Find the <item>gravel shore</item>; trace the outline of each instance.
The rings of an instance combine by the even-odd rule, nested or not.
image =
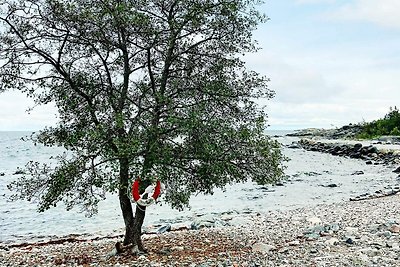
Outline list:
[[[70,239],[59,244],[28,244],[16,247],[0,246],[0,266],[201,266],[205,267],[218,266],[360,266],[400,266],[400,195],[386,197],[368,200],[310,207],[286,211],[277,211],[250,215],[245,225],[216,228],[206,228],[194,231],[180,231],[154,235],[144,235],[144,243],[149,251],[147,255],[137,256],[129,255],[107,256],[113,249],[115,244],[121,237],[111,237],[86,240]]]

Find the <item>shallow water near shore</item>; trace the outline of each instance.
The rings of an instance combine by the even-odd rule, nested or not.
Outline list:
[[[287,164],[286,174],[288,179],[280,186],[260,186],[250,182],[228,186],[225,191],[216,190],[214,194],[209,196],[199,195],[191,197],[191,209],[180,212],[171,209],[166,205],[159,204],[148,207],[144,225],[151,225],[166,222],[189,221],[198,216],[206,214],[218,214],[230,212],[239,213],[259,212],[261,213],[276,210],[291,209],[325,203],[336,203],[367,192],[374,192],[388,185],[397,184],[397,175],[392,172],[393,166],[373,165],[366,165],[364,161],[355,159],[342,158],[316,152],[310,152],[300,149],[290,149],[283,147],[284,154],[291,159]],[[12,202],[7,201],[10,193],[7,189],[7,184],[19,177],[14,174],[18,168],[23,168],[26,162],[33,160],[48,162],[50,156],[59,153],[63,149],[38,146],[19,140],[28,132],[0,132],[0,174],[5,173],[0,178],[0,243],[14,243],[40,241],[72,234],[79,234],[102,235],[122,233],[123,221],[118,204],[117,195],[109,195],[107,199],[99,204],[99,214],[91,218],[86,218],[77,208],[71,211],[65,211],[61,205],[43,213],[36,213],[36,204],[22,201]],[[276,139],[284,144],[289,144],[298,138],[281,136]],[[353,174],[360,171],[364,173],[360,175]]]

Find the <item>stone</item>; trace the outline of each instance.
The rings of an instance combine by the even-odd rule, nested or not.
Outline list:
[[[171,255],[172,251],[170,248],[164,248],[162,249],[158,252],[159,254],[168,256]]]
[[[362,175],[365,173],[362,171],[357,171],[351,174],[352,175]]]
[[[309,218],[308,218],[305,220],[313,225],[316,225],[321,223],[322,222],[320,218],[318,217],[311,217]]]
[[[149,261],[149,259],[144,255],[142,255],[138,257],[137,260],[140,261]]]
[[[336,232],[340,230],[340,225],[338,223],[334,223],[330,225],[325,227],[326,229],[331,231]]]
[[[289,244],[287,245],[292,246],[296,246],[300,245],[300,241],[299,240],[295,240],[287,243]]]
[[[388,248],[392,248],[394,250],[399,250],[400,248],[400,244],[397,242],[387,242],[386,245]]]
[[[288,148],[293,149],[302,149],[302,147],[299,143],[294,141],[294,142],[291,143],[288,147]]]
[[[346,237],[345,243],[351,245],[355,244],[355,242],[353,238],[352,237],[348,237],[347,239]]]
[[[375,241],[370,244],[370,245],[378,249],[380,249],[384,247],[386,247],[386,243],[382,241]]]
[[[270,251],[275,250],[276,248],[275,246],[263,243],[257,243],[253,245],[252,250],[252,251],[257,252],[266,253]]]
[[[183,223],[174,223],[170,225],[170,231],[174,231],[189,230],[191,229],[191,223],[189,222],[185,222]]]
[[[184,247],[182,246],[175,246],[170,249],[173,251],[184,251]]]
[[[379,251],[375,248],[362,248],[364,249],[360,249],[359,252],[368,256],[371,257],[377,256],[379,253]]]
[[[353,148],[355,149],[353,150],[358,150],[362,148],[363,147],[362,143],[356,143]]]
[[[400,166],[394,170],[392,171],[395,173],[400,173]]]
[[[331,246],[339,244],[339,240],[336,238],[332,237],[332,238],[326,240],[324,243]]]
[[[25,172],[21,169],[17,168],[17,170],[12,174],[14,175],[18,175],[25,174]]]
[[[326,185],[326,187],[333,188],[338,187],[338,185],[333,183],[334,184],[330,184]]]
[[[389,231],[392,233],[400,233],[400,226],[396,224],[394,224],[390,227]]]
[[[306,233],[312,233],[321,234],[321,233],[326,231],[326,228],[323,226],[318,225],[314,227],[309,229],[308,230]]]
[[[204,228],[212,228],[216,226],[216,218],[215,218],[212,216],[203,216],[198,218],[191,223],[191,230],[198,230]]]
[[[383,232],[382,232],[381,236],[383,236],[387,238],[390,238],[392,235],[393,234],[389,231],[385,231]]]
[[[308,233],[303,236],[309,241],[315,240],[319,238],[320,238],[320,234],[316,233]]]
[[[171,225],[169,224],[162,226],[157,229],[157,233],[160,234],[167,232],[171,230]]]

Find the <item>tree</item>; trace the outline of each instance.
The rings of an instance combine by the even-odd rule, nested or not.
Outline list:
[[[31,161],[26,166],[28,174],[9,185],[18,198],[38,201],[38,210],[43,212],[63,200],[68,210],[78,204],[91,215],[96,212],[98,202],[105,198],[105,193],[117,191],[125,225],[124,244],[133,244],[138,252],[144,250],[140,235],[146,208],[137,206],[134,216],[129,193],[131,180],[128,173],[142,178],[142,189],[159,178],[166,186],[165,200],[176,208],[187,207],[191,193],[212,193],[214,188],[223,188],[227,184],[249,180],[262,184],[278,181],[282,174],[282,156],[278,143],[269,139],[264,133],[266,112],[254,102],[257,98],[273,98],[273,92],[266,87],[268,79],[248,69],[238,55],[258,51],[251,32],[267,18],[255,10],[256,1],[238,0],[157,0],[153,1],[109,0],[90,1],[86,0],[54,1],[45,0],[13,1],[1,1],[2,30],[0,34],[1,90],[14,89],[23,91],[38,104],[55,103],[59,111],[59,123],[55,126],[46,128],[31,137],[34,141],[50,146],[64,146],[68,152],[59,156],[55,167]]]
[[[398,135],[399,132],[398,129],[400,126],[400,114],[398,108],[395,106],[394,108],[390,107],[388,112],[383,118],[366,123],[362,124],[362,131],[358,137],[361,138],[371,138],[378,137],[384,135]]]

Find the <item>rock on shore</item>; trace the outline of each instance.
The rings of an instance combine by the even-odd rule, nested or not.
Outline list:
[[[328,129],[318,128],[311,128],[303,129],[287,134],[287,136],[298,137],[315,138],[319,138],[335,140],[340,139],[347,139],[354,140],[362,131],[362,126],[359,124],[350,124],[337,128]],[[374,140],[378,143],[396,144],[400,144],[400,136],[382,136]]]
[[[347,157],[365,160],[367,164],[378,164],[395,165],[400,164],[400,151],[386,150],[379,150],[376,146],[372,145],[364,145],[360,143],[353,144],[339,143],[329,143],[321,141],[317,141],[312,139],[302,139],[298,142],[298,146],[306,150],[311,151],[315,151],[324,153],[328,153],[337,156],[347,156]]]
[[[339,128],[328,129],[316,128],[309,128],[300,130],[293,133],[287,134],[287,136],[306,137],[320,137],[330,139],[351,139],[353,138],[361,132],[362,128],[362,126],[358,124],[350,124]]]
[[[215,266],[268,266],[272,267],[307,266],[400,266],[400,197],[397,195],[371,200],[318,206],[293,210],[269,212],[252,216],[246,225],[218,228],[172,232],[155,235],[144,235],[144,242],[149,250],[148,254],[140,256],[124,255],[110,257],[106,256],[112,249],[119,237],[46,245],[30,245],[0,249],[0,266],[194,266],[210,267]]]

